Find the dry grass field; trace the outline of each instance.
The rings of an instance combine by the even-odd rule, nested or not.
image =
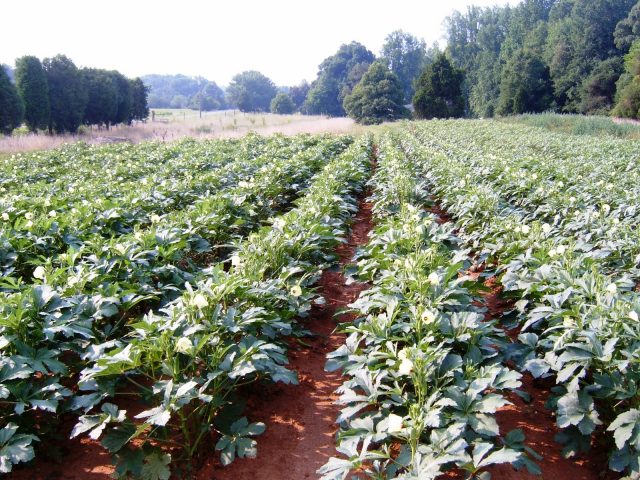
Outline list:
[[[331,118],[320,116],[253,114],[230,110],[213,112],[203,112],[201,117],[198,111],[182,109],[151,109],[156,112],[145,122],[138,122],[130,126],[119,126],[109,129],[85,128],[78,135],[65,135],[51,136],[44,134],[31,134],[0,137],[0,154],[5,154],[54,148],[63,144],[81,141],[92,143],[130,142],[135,143],[153,140],[174,141],[184,137],[205,138],[236,137],[244,135],[251,131],[264,135],[279,133],[290,135],[306,132],[311,133],[357,133],[360,128],[349,118]]]

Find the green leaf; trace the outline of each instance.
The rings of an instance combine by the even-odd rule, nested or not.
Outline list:
[[[143,480],[169,480],[171,473],[169,466],[171,462],[171,456],[168,454],[163,454],[155,452],[145,457],[143,466],[142,467],[141,475]]]
[[[266,430],[266,426],[264,423],[260,422],[255,422],[251,424],[244,430],[244,435],[254,436],[261,435]]]
[[[130,440],[136,436],[137,431],[136,427],[133,423],[127,422],[122,424],[117,425],[106,434],[104,436],[101,443],[110,453],[115,453],[121,450]]]

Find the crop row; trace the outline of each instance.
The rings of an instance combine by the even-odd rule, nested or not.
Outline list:
[[[421,166],[425,180],[443,207],[452,215],[463,239],[481,254],[479,261],[486,260],[496,265],[506,294],[516,302],[513,313],[518,322],[519,340],[505,349],[505,355],[536,378],[548,378],[555,383],[547,404],[555,413],[560,432],[557,439],[565,445],[563,452],[567,457],[589,449],[594,435],[610,449],[609,468],[632,476],[640,474],[640,406],[637,386],[640,379],[640,298],[635,289],[639,248],[637,203],[639,168],[637,162],[637,146],[634,142],[604,141],[600,144],[565,135],[541,134],[534,129],[490,124],[499,131],[493,134],[485,124],[438,122],[405,133],[401,141],[408,160]]]
[[[78,398],[86,411],[102,403],[102,414],[88,414],[81,417],[72,435],[88,431],[95,438],[102,435],[102,444],[116,456],[118,476],[139,475],[152,465],[168,460],[167,450],[159,447],[164,443],[175,447],[174,460],[186,465],[206,439],[216,438],[223,464],[231,463],[235,458],[256,455],[256,442],[252,437],[261,433],[265,425],[250,424],[237,408],[237,391],[241,386],[263,380],[297,383],[296,374],[287,369],[285,336],[305,334],[295,319],[306,315],[312,301],[320,301],[312,287],[322,271],[336,260],[333,251],[344,235],[349,219],[356,209],[356,193],[361,191],[368,174],[370,149],[369,140],[353,146],[323,169],[293,210],[275,219],[271,228],[264,228],[238,245],[232,257],[232,268],[227,273],[219,264],[211,267],[203,278],[180,298],[158,313],[146,315],[123,339],[97,346],[90,366],[83,371],[79,384],[83,392]],[[109,403],[114,397],[114,383],[121,385],[115,392],[127,393],[127,384],[131,384],[147,398],[152,407],[133,416]]]
[[[537,455],[524,447],[522,431],[517,429],[502,436],[494,415],[497,409],[509,403],[502,394],[519,388],[521,375],[505,366],[503,351],[508,339],[494,320],[485,319],[484,310],[478,306],[480,282],[465,274],[472,262],[450,225],[438,225],[435,215],[425,212],[428,199],[424,184],[420,179],[420,165],[407,161],[397,137],[387,134],[380,143],[377,170],[372,180],[375,226],[367,245],[356,254],[355,278],[372,284],[351,306],[360,316],[353,324],[342,325],[348,336],[345,345],[329,355],[327,370],[341,369],[347,378],[340,390],[339,404],[343,407],[339,419],[338,450],[343,456],[333,458],[319,471],[325,480],[346,479],[354,470],[368,478],[431,479],[454,469],[465,472],[468,478],[476,478],[489,465],[506,462],[538,472],[532,458]]]
[[[33,435],[43,428],[33,420],[44,413],[57,414],[82,408],[84,404],[75,400],[77,375],[91,359],[97,345],[121,337],[144,311],[137,305],[152,299],[161,300],[160,306],[179,295],[182,290],[204,274],[198,266],[190,269],[181,264],[198,252],[209,253],[203,260],[209,262],[222,258],[215,244],[240,238],[258,228],[270,216],[289,208],[291,201],[304,192],[313,176],[348,144],[345,138],[326,139],[318,145],[290,157],[274,158],[271,167],[241,180],[244,185],[222,191],[209,201],[197,205],[193,215],[175,216],[175,225],[158,224],[147,232],[103,240],[62,256],[58,266],[45,265],[35,269],[33,283],[9,284],[1,299],[2,318],[1,329],[2,368],[0,378],[3,400],[2,412],[3,422],[21,428],[11,436],[14,442],[22,434]],[[11,468],[8,456],[2,458]]]
[[[140,229],[152,227],[168,228],[185,216],[184,210],[196,212],[218,198],[221,191],[234,189],[239,185],[249,184],[254,175],[264,174],[273,160],[285,160],[316,144],[303,136],[289,142],[271,140],[273,145],[281,144],[277,155],[262,146],[250,149],[245,153],[242,143],[231,149],[223,143],[215,153],[222,156],[216,159],[209,158],[208,170],[197,164],[192,167],[201,171],[193,172],[184,178],[172,178],[172,172],[159,167],[153,178],[137,178],[137,185],[129,185],[125,182],[114,182],[105,197],[94,191],[100,185],[104,185],[109,179],[78,179],[79,185],[51,196],[34,193],[28,197],[8,195],[4,197],[3,219],[0,223],[0,241],[4,275],[11,273],[9,269],[16,268],[23,274],[28,273],[28,265],[38,265],[42,256],[56,262],[55,256],[70,249],[77,250],[88,244],[107,238],[136,233]],[[260,154],[264,149],[272,153]],[[203,149],[192,147],[197,152]],[[120,187],[124,189],[120,192],[115,192]],[[162,177],[161,184],[155,183]]]

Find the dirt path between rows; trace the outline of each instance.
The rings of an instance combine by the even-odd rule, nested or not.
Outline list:
[[[251,421],[263,421],[267,426],[266,432],[258,438],[258,456],[254,459],[238,459],[228,467],[222,467],[214,458],[199,471],[198,480],[299,480],[319,478],[315,471],[335,454],[335,435],[337,428],[335,421],[339,413],[339,407],[334,403],[337,398],[335,391],[343,382],[339,372],[328,373],[324,369],[327,354],[344,344],[345,336],[335,332],[336,323],[350,321],[351,314],[342,315],[337,320],[333,314],[355,300],[366,285],[357,283],[348,284],[340,271],[324,271],[318,285],[318,291],[326,300],[326,304],[314,307],[304,325],[315,335],[303,341],[309,346],[293,343],[289,352],[290,368],[298,373],[300,385],[289,385],[277,384],[264,388],[260,394],[249,396],[247,409]],[[347,242],[336,249],[341,267],[350,262],[357,247],[366,243],[372,226],[371,204],[361,198]]]

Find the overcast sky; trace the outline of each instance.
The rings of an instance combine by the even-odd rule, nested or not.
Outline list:
[[[442,22],[454,9],[463,10],[469,5],[518,4],[519,0],[260,0],[108,0],[104,1],[80,0],[14,0],[3,2],[0,24],[0,62],[13,65],[15,58],[27,54],[35,55],[41,59],[60,53],[66,54],[79,66],[116,69],[130,77],[151,73],[200,75],[226,86],[234,74],[251,69],[258,70],[271,78],[278,85],[294,85],[303,79],[314,80],[319,63],[338,49],[341,44],[357,40],[378,55],[386,34],[400,28],[430,43],[437,41],[444,45]]]

